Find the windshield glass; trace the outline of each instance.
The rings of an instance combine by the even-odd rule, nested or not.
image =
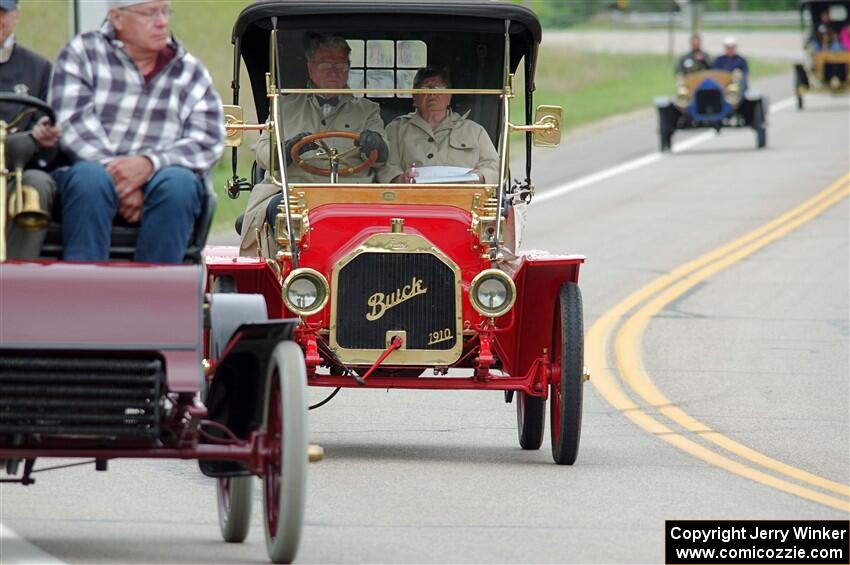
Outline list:
[[[417,70],[428,65],[447,69],[453,89],[501,89],[503,82],[503,60],[504,38],[499,34],[471,33],[467,34],[447,33],[340,33],[350,48],[350,65],[347,84],[351,88],[411,88]],[[281,59],[278,66],[283,88],[299,88],[316,87],[310,84],[306,53],[310,38],[317,34],[304,30],[286,30],[279,33]],[[451,109],[484,126],[493,143],[497,143],[500,120],[500,101],[498,96],[454,94],[451,100]],[[399,116],[414,111],[414,101],[410,94],[375,94],[364,96],[380,105],[381,118],[386,125]]]
[[[504,34],[492,33],[342,31],[321,32],[287,28],[277,32],[277,80],[283,95],[279,99],[280,119],[276,120],[286,161],[286,178],[290,184],[365,183],[496,184],[499,180],[500,158],[497,150],[502,123],[502,92],[504,77]],[[263,168],[278,170],[280,162],[273,152],[275,144],[260,140],[257,158]],[[399,89],[419,89],[423,92],[392,92]]]

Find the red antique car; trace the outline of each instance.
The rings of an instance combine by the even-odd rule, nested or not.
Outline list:
[[[220,533],[229,542],[243,542],[250,526],[253,475],[262,478],[266,538],[269,557],[275,562],[292,562],[298,549],[304,508],[307,449],[305,372],[302,351],[292,340],[296,320],[278,317],[269,321],[263,296],[204,291],[206,273],[199,254],[208,233],[215,197],[209,197],[182,266],[121,262],[132,255],[137,226],[114,227],[110,263],[61,262],[54,258],[62,253],[60,225],[51,225],[42,261],[6,261],[5,221],[37,226],[48,220],[37,200],[25,199],[19,173],[36,149],[27,132],[9,133],[6,122],[0,122],[0,423],[0,482],[33,485],[38,473],[78,465],[93,465],[97,471],[106,471],[112,458],[170,458],[199,460],[203,473],[217,479]],[[53,118],[52,110],[38,99],[2,93],[0,102],[31,107]],[[84,461],[44,466],[49,458],[76,458]],[[9,214],[5,207],[9,183],[13,193]]]
[[[241,257],[237,248],[208,248],[204,255],[211,278],[240,292],[264,295],[271,318],[301,318],[292,335],[304,352],[309,386],[339,388],[471,389],[504,391],[507,403],[516,399],[519,442],[523,449],[541,448],[548,399],[553,455],[558,464],[574,464],[578,452],[582,412],[583,358],[582,302],[577,282],[582,255],[561,256],[515,248],[524,206],[533,198],[532,146],[557,146],[560,140],[561,108],[541,106],[533,117],[532,96],[541,25],[533,12],[519,5],[487,0],[456,2],[425,0],[414,2],[315,0],[270,0],[253,3],[242,11],[234,26],[233,106],[226,108],[229,142],[240,145],[244,130],[267,130],[272,139],[271,176],[283,198],[274,225],[256,231],[258,255]],[[291,150],[291,156],[325,177],[317,183],[291,182],[280,165],[287,125],[282,99],[287,95],[361,95],[379,104],[384,123],[412,110],[411,95],[430,92],[412,87],[413,72],[426,64],[448,66],[454,84],[441,92],[454,95],[455,110],[484,127],[500,154],[498,180],[490,183],[390,184],[345,182],[352,169],[340,167],[336,150],[327,147],[301,159],[302,144],[331,137],[358,137],[356,131],[319,132]],[[306,88],[305,45],[310,34],[342,34],[352,49],[348,89]],[[258,123],[245,123],[239,103],[241,60],[247,67]],[[525,154],[524,179],[511,182],[510,151],[522,148]],[[236,176],[237,149],[229,192],[234,197],[254,184]],[[525,132],[524,146],[511,146],[511,132]],[[512,101],[524,123],[515,126],[509,119]],[[524,88],[517,89],[515,73],[521,73]]]

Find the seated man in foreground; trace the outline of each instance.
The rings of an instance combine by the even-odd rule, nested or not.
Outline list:
[[[135,260],[147,262],[181,262],[195,223],[202,211],[204,188],[200,176],[214,165],[223,151],[223,113],[220,99],[204,66],[169,34],[170,1],[110,0],[108,17],[101,29],[76,36],[60,51],[51,84],[50,101],[65,129],[61,145],[76,163],[55,173],[61,206],[64,253],[65,260],[103,261],[109,258],[110,228],[117,214],[130,223],[141,222]]]
[[[323,143],[341,152],[351,149],[355,143],[359,143],[358,154],[341,159],[340,167],[355,166],[368,158],[372,151],[377,151],[376,169],[386,161],[388,152],[379,104],[363,98],[356,98],[351,95],[291,94],[282,99],[281,112],[284,123],[283,132],[288,138],[284,144],[287,181],[291,183],[328,183],[329,177],[310,173],[291,160],[291,148],[306,136],[317,132],[334,130],[359,133],[359,142],[338,138],[327,138]],[[257,144],[257,162],[267,173],[262,183],[255,185],[249,197],[241,231],[240,254],[250,256],[257,255],[256,231],[267,221],[272,228],[282,196],[280,188],[270,182],[268,171],[272,169],[269,162],[270,146],[273,142],[268,132],[263,132]],[[306,49],[306,54],[310,88],[325,89],[344,89],[348,87],[351,48],[343,37],[336,35],[325,35],[311,38]],[[373,181],[374,171],[368,168],[359,173],[341,178],[341,182],[368,183]],[[301,148],[302,153],[317,149],[316,144],[308,144]],[[319,165],[327,168],[327,161]]]

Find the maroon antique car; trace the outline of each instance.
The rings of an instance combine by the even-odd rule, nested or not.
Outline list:
[[[226,107],[229,143],[239,146],[245,130],[267,130],[272,138],[271,175],[283,198],[274,224],[257,231],[258,256],[241,256],[235,247],[208,248],[204,254],[211,278],[240,292],[264,295],[270,319],[300,317],[292,336],[304,352],[309,386],[339,388],[462,389],[504,391],[507,403],[516,399],[519,442],[523,449],[540,449],[545,425],[545,404],[549,400],[553,459],[560,464],[574,464],[578,452],[582,412],[583,356],[582,303],[577,279],[584,256],[521,251],[516,244],[524,209],[533,196],[532,147],[559,145],[562,109],[541,105],[533,119],[532,94],[541,26],[533,12],[519,5],[487,0],[460,2],[425,0],[414,2],[315,0],[270,0],[253,3],[241,12],[234,27],[233,106]],[[282,140],[298,132],[284,132],[287,120],[280,103],[283,96],[311,94],[364,96],[379,104],[384,123],[413,110],[411,95],[430,91],[412,88],[413,73],[424,65],[448,66],[453,82],[454,110],[483,126],[500,153],[499,179],[494,183],[370,184],[345,182],[352,167],[340,167],[338,150],[328,147],[302,155],[303,144],[335,137],[357,139],[358,132],[334,131],[313,134],[290,152],[294,161],[327,179],[317,183],[291,183],[281,169]],[[348,89],[306,88],[305,45],[310,34],[342,34],[352,49]],[[258,123],[245,123],[239,102],[241,61],[249,77]],[[524,180],[511,181],[510,159],[512,131],[524,132]],[[237,149],[229,192],[234,198],[264,176],[260,170],[251,182],[236,176]],[[516,115],[525,116],[522,125],[510,123],[511,102]]]
[[[9,134],[7,124],[0,122],[0,203],[7,203],[7,184],[13,194],[11,212],[0,206],[0,482],[33,485],[42,472],[77,465],[92,465],[98,471],[106,471],[112,458],[170,458],[199,460],[202,472],[217,479],[220,531],[227,542],[243,542],[250,526],[253,475],[262,478],[266,538],[269,557],[275,562],[292,562],[299,544],[304,506],[307,447],[305,370],[302,351],[292,340],[296,320],[280,318],[269,320],[263,296],[204,291],[207,277],[200,253],[210,225],[215,198],[210,195],[182,265],[130,263],[138,226],[115,226],[112,236],[111,263],[58,262],[62,250],[60,225],[51,225],[41,261],[6,261],[5,221],[37,226],[47,218],[35,200],[22,201],[18,172],[36,150],[27,132]],[[3,94],[0,101],[28,106],[53,117],[52,111],[43,102],[29,97]],[[77,458],[82,462],[43,465],[49,458]]]

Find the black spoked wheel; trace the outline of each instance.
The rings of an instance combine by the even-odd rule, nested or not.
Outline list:
[[[674,130],[670,123],[670,120],[666,114],[661,110],[659,110],[659,149],[662,153],[671,151],[672,143],[672,138]]]
[[[551,384],[550,425],[553,459],[557,464],[571,465],[577,460],[581,430],[583,398],[583,318],[581,294],[578,285],[574,283],[566,283],[561,287],[559,295],[559,309],[553,333],[553,362],[561,377]]]
[[[231,543],[242,543],[247,537],[250,527],[253,491],[253,476],[218,478],[216,486],[218,505],[218,514],[220,530],[224,541]]]
[[[662,129],[659,134],[660,138],[660,151],[663,153],[672,151],[672,140],[673,132],[669,130]]]
[[[794,82],[794,91],[796,96],[797,106],[797,110],[802,110],[804,107],[803,95],[808,83],[805,71],[801,64],[795,65]]]
[[[541,397],[536,397],[521,391],[517,393],[517,400],[516,405],[517,415],[518,437],[520,446],[526,450],[536,450],[540,448],[542,444],[545,421],[545,400]]]
[[[266,406],[263,423],[268,448],[263,469],[263,497],[266,547],[270,560],[275,563],[291,563],[295,558],[300,541],[305,503],[307,466],[308,462],[306,384],[306,373],[302,351],[296,343],[285,340],[275,347],[271,359],[267,382]]]
[[[756,132],[756,144],[758,149],[763,149],[766,145],[767,139],[765,115],[763,102],[759,102],[754,109],[754,117],[753,126]]]

